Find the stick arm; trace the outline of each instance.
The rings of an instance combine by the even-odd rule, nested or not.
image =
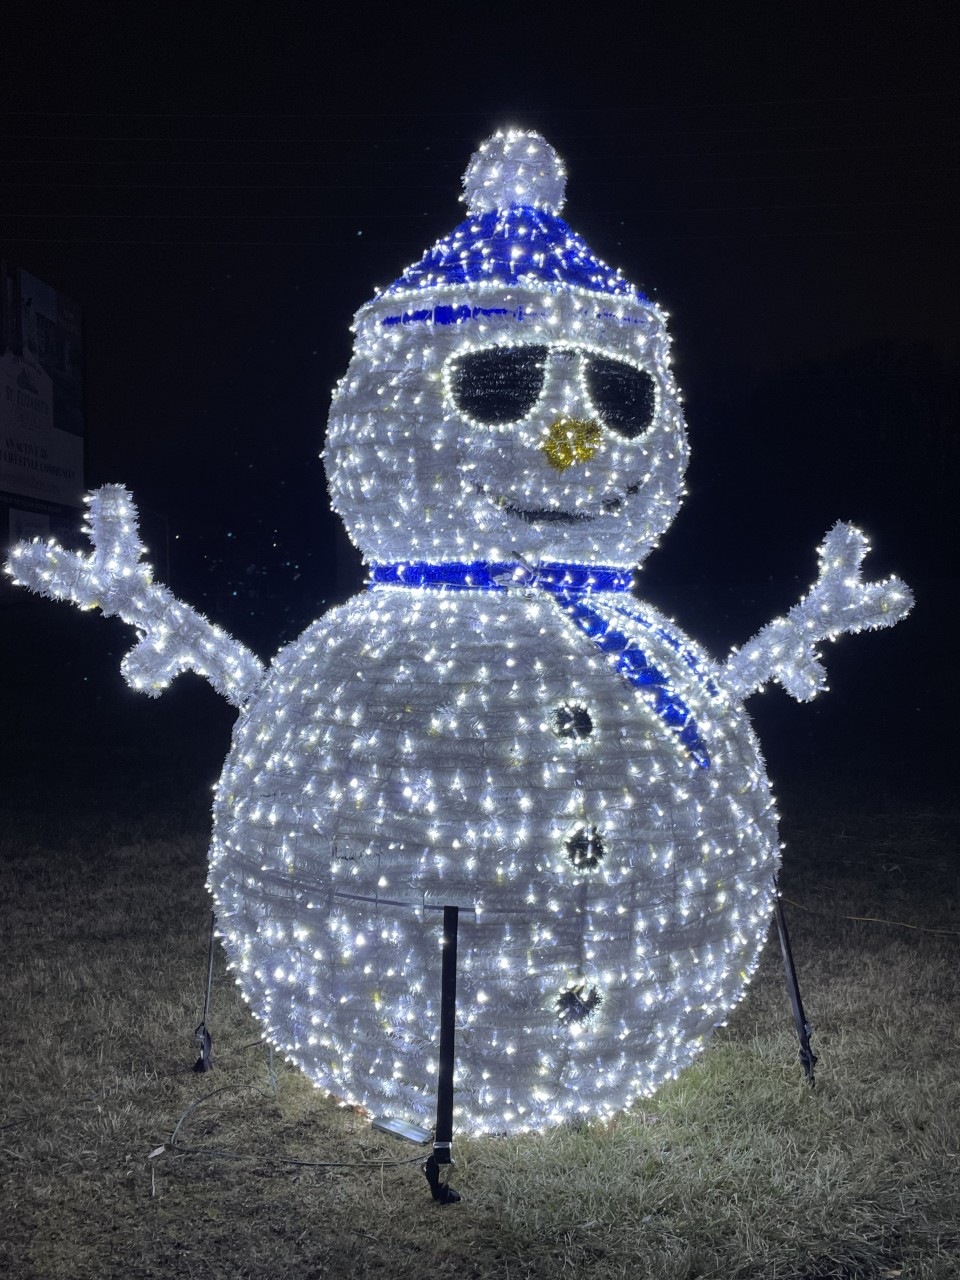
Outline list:
[[[127,489],[110,484],[84,496],[89,508],[85,530],[94,549],[89,553],[69,552],[54,542],[20,542],[12,547],[5,569],[15,582],[51,599],[68,600],[84,610],[99,607],[105,616],[117,616],[137,629],[140,638],[123,659],[121,668],[128,683],[136,690],[157,697],[181,671],[192,670],[205,677],[231,704],[242,708],[263,682],[265,670],[255,655],[191,607],[177,600],[167,587],[154,583],[152,566],[143,559],[146,550],[139,537],[137,510]]]
[[[905,617],[914,603],[910,589],[898,578],[866,583],[862,580],[862,561],[870,548],[866,536],[857,527],[839,521],[826,535],[818,553],[821,573],[808,594],[784,616],[766,625],[751,641],[731,654],[722,671],[722,682],[734,698],[742,700],[771,680],[777,680],[790,695],[800,701],[809,701],[826,687],[826,672],[817,649],[818,642],[865,629],[892,626]]]

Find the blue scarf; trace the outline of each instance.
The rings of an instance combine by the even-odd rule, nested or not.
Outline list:
[[[624,604],[614,606],[614,611],[671,645],[696,679],[713,697],[720,693],[713,679],[702,670],[695,656],[677,637],[642,614],[631,594],[632,570],[616,567],[542,562],[530,568],[516,562],[419,562],[373,563],[368,587],[372,589],[383,586],[446,590],[505,591],[512,587],[542,589],[602,653],[606,653],[620,674],[643,693],[655,712],[677,737],[692,760],[701,768],[708,768],[711,760],[691,711],[670,686],[667,676],[649,661],[637,642],[626,636],[587,602],[593,593],[616,593],[625,597]]]

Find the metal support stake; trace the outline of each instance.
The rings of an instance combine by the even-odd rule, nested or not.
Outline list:
[[[775,913],[781,949],[783,957],[789,995],[800,1046],[799,1057],[807,1080],[811,1087],[815,1086],[814,1068],[818,1059],[812,1051],[809,1038],[812,1033],[812,1028],[806,1018],[799,989],[794,961],[781,900],[777,889],[775,900]]]
[[[423,1167],[434,1199],[442,1204],[457,1203],[461,1198],[457,1191],[440,1181],[440,1165],[454,1165],[452,1153],[455,1049],[456,975],[459,907],[446,905],[443,910],[443,928],[441,974],[440,1028],[437,1115],[433,1152]]]
[[[198,1073],[211,1071],[213,1067],[212,1054],[212,1039],[208,1028],[212,991],[215,939],[216,915],[211,911],[207,982],[202,1021],[196,1028],[194,1033],[200,1049],[200,1056],[194,1065],[193,1070]]]

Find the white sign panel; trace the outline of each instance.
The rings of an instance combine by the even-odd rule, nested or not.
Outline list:
[[[79,317],[76,307],[50,287],[21,270],[17,278],[8,333],[0,351],[0,494],[64,506],[79,506],[84,486],[83,465],[83,425]]]
[[[59,429],[53,425],[52,379],[37,365],[8,352],[0,358],[0,491],[68,505],[76,505],[83,485],[83,438]]]

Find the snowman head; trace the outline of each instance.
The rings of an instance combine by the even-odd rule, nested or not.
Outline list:
[[[536,133],[509,131],[492,136],[473,156],[464,178],[468,218],[356,315],[353,360],[333,396],[325,455],[332,501],[366,559],[373,561],[545,560],[614,565],[637,565],[656,543],[678,509],[688,454],[679,396],[671,371],[664,314],[618,272],[606,266],[559,216],[565,190],[564,166],[552,148]]]

